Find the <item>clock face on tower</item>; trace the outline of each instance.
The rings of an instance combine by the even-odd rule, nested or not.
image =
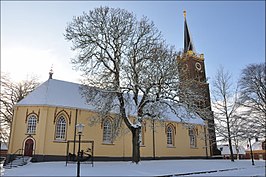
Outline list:
[[[183,69],[182,67],[183,71],[187,71],[188,69],[188,64],[184,64]]]
[[[201,70],[202,68],[201,64],[198,62],[197,63],[196,61],[195,66],[197,70]]]

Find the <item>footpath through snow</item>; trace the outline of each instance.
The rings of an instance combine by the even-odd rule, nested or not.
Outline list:
[[[255,166],[252,166],[250,160],[236,160],[234,163],[229,160],[156,160],[158,161],[153,160],[151,161],[143,161],[137,165],[130,162],[95,162],[93,167],[89,164],[81,164],[81,176],[253,176],[265,176],[265,161],[261,160],[255,161]],[[76,176],[76,172],[77,164],[68,164],[66,167],[65,162],[43,162],[41,163],[30,163],[25,166],[16,168],[8,169],[4,170],[4,176]]]

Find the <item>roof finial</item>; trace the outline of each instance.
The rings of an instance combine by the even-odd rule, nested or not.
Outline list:
[[[183,11],[184,18],[186,18],[186,10]]]
[[[52,65],[50,70],[49,73],[49,79],[52,79],[53,71],[53,65]]]

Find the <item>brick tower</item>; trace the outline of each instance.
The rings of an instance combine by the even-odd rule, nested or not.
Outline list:
[[[209,84],[206,78],[204,59],[204,54],[196,54],[195,47],[192,41],[189,29],[188,28],[186,17],[186,11],[184,11],[184,49],[181,53],[177,58],[180,76],[181,86],[180,85],[181,92],[180,101],[185,103],[189,105],[189,107],[196,109],[196,111],[202,118],[208,122],[208,127],[209,137],[208,137],[211,149],[211,156],[220,154],[220,152],[217,148],[213,113],[211,107]]]

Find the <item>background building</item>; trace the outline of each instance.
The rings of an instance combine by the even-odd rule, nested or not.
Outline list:
[[[254,159],[261,160],[266,160],[266,140],[263,141],[259,141],[256,137],[256,142],[255,142],[251,145],[252,147],[252,151]],[[251,159],[251,151],[249,145],[248,146],[246,150],[246,158]]]
[[[234,159],[244,159],[246,158],[246,154],[245,149],[243,146],[237,146],[239,147],[233,146],[232,147],[233,151]],[[221,152],[222,157],[225,159],[230,159],[230,155],[231,157],[230,152],[229,145],[219,145],[217,146],[218,148]]]

